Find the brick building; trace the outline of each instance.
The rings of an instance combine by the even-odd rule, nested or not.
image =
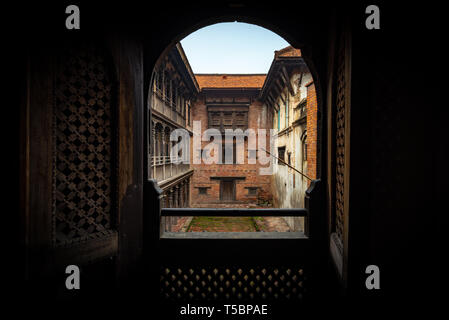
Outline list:
[[[236,134],[231,145],[225,146],[224,142],[220,148],[217,143],[218,156],[223,163],[227,154],[230,158],[229,163],[215,164],[195,163],[204,152],[204,148],[211,141],[202,141],[200,145],[192,148],[194,174],[192,178],[191,203],[194,207],[253,206],[262,203],[269,203],[273,200],[269,175],[259,175],[260,162],[257,158],[256,147],[252,148],[249,137]],[[196,78],[200,87],[200,92],[192,110],[192,119],[201,125],[201,131],[212,128],[216,129],[221,133],[223,143],[225,139],[224,134],[226,129],[241,129],[242,134],[248,129],[254,129],[255,139],[259,139],[257,129],[270,129],[272,124],[271,114],[267,106],[259,100],[259,94],[266,77],[266,74],[195,74]],[[244,145],[243,153],[237,152],[239,141]],[[237,161],[240,155],[243,163]],[[248,156],[253,160],[249,161]]]
[[[315,90],[312,76],[301,56],[301,51],[290,46],[275,52],[274,59],[261,92],[261,100],[269,106],[269,110],[273,113],[273,128],[277,129],[276,149],[279,160],[275,162],[271,178],[274,207],[285,208],[304,207],[304,196],[311,179],[306,178],[316,179],[316,156],[317,122],[316,114],[317,108]],[[303,218],[285,218],[291,228],[296,229],[301,227]]]
[[[163,205],[167,207],[248,207],[270,206],[282,208],[304,207],[304,195],[311,179],[316,178],[316,112],[317,108],[315,91],[312,77],[301,55],[301,51],[290,46],[275,52],[268,74],[193,74],[181,45],[177,44],[165,57],[154,74],[153,89],[151,99],[153,144],[150,164],[152,175],[164,191]],[[179,157],[170,157],[170,151],[175,142],[170,140],[171,131],[178,128],[186,129],[190,136],[190,164],[183,163]],[[302,218],[285,218],[290,228],[295,230],[302,227]],[[270,129],[274,129],[274,148],[270,149]],[[231,129],[234,134],[226,145],[226,129]],[[178,222],[176,217],[166,222],[166,229]],[[205,154],[216,158],[212,163],[204,163]],[[206,129],[215,129],[215,137],[206,135]],[[261,168],[271,168],[270,174],[261,174]],[[251,140],[248,129],[254,133]],[[272,154],[265,153],[263,149],[270,150]],[[266,146],[261,146],[260,141],[264,141]]]
[[[192,114],[193,121],[199,121],[202,133],[205,129],[215,128],[221,131],[223,143],[225,129],[253,129],[258,139],[258,129],[266,129],[266,151],[269,145],[269,129],[275,129],[277,133],[274,140],[275,148],[271,155],[263,154],[273,161],[273,172],[269,175],[260,175],[259,168],[269,166],[259,162],[262,150],[258,144],[253,150],[246,135],[244,139],[243,163],[236,164],[236,141],[231,149],[221,146],[219,157],[230,151],[233,163],[210,164],[196,163],[205,152],[204,147],[213,140],[204,136],[200,145],[191,145],[193,173],[191,191],[191,205],[195,207],[251,207],[264,205],[282,208],[304,207],[304,195],[310,180],[293,169],[294,168],[311,178],[316,178],[316,133],[317,129],[316,114],[317,108],[315,91],[311,74],[301,56],[301,51],[290,46],[276,52],[268,74],[195,74],[200,91],[193,105]],[[292,230],[300,228],[302,218],[285,218]],[[249,160],[248,156],[256,158],[255,164]],[[277,156],[288,164],[276,160]],[[224,156],[218,160],[224,160]]]
[[[149,166],[150,177],[157,180],[159,187],[163,190],[162,205],[166,207],[190,207],[190,182],[193,171],[189,164],[181,162],[181,155],[174,156],[170,154],[171,148],[175,142],[170,140],[170,136],[173,130],[181,128],[192,134],[191,102],[197,94],[199,88],[181,45],[177,44],[163,59],[154,72],[152,88],[150,97],[152,138],[153,144],[151,148],[148,162]],[[178,217],[171,217],[163,221],[167,230],[171,225],[177,223]]]

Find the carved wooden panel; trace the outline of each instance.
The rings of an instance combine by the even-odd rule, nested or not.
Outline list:
[[[216,128],[220,130],[229,129],[239,129],[246,130],[248,127],[248,111],[217,111],[209,111],[208,115],[209,121],[209,128]]]
[[[343,241],[344,219],[345,201],[344,203],[345,153],[345,119],[346,115],[345,96],[345,87],[346,83],[345,74],[345,45],[344,32],[341,33],[337,48],[336,73],[336,80],[335,105],[336,116],[335,121],[335,160],[336,158],[335,174],[335,231],[340,241]]]
[[[229,267],[215,266],[199,268],[181,267],[167,267],[161,268],[160,275],[160,293],[163,298],[172,301],[226,301],[233,300],[248,301],[255,300],[278,301],[297,301],[302,300],[307,291],[306,287],[307,279],[303,268],[299,267],[267,267],[261,266],[252,268],[244,267]]]
[[[209,116],[210,122],[209,127],[213,127],[220,128],[221,120],[221,113],[217,112],[211,112],[210,114],[209,112]]]
[[[235,126],[236,128],[240,128],[244,129],[246,128],[248,124],[246,123],[248,122],[247,117],[247,113],[241,112],[236,112],[235,115]]]
[[[53,133],[54,137],[53,174],[53,241],[56,246],[70,244],[84,240],[106,236],[113,232],[113,213],[115,209],[113,181],[114,175],[114,155],[113,150],[114,132],[113,128],[114,106],[112,79],[103,52],[90,46],[77,50],[67,50],[60,59],[54,81]]]

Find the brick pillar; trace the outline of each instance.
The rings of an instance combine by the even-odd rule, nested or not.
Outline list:
[[[313,179],[317,179],[317,114],[317,103],[315,86],[314,86],[313,82],[307,86],[307,104],[306,108],[307,116],[307,137],[306,141],[307,147],[307,175]]]

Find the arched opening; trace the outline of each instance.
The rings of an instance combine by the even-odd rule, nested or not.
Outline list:
[[[304,49],[290,45],[273,48],[266,71],[257,73],[233,72],[218,72],[195,73],[189,61],[189,54],[184,51],[181,40],[204,29],[197,26],[175,38],[166,49],[162,51],[153,68],[149,82],[147,119],[165,123],[171,134],[180,130],[187,131],[190,136],[185,148],[190,154],[189,162],[168,159],[163,163],[155,161],[154,154],[157,130],[148,128],[148,178],[155,179],[163,191],[163,207],[179,202],[175,193],[173,201],[168,201],[172,194],[170,190],[179,183],[188,185],[189,197],[183,202],[190,208],[263,208],[296,209],[305,208],[305,193],[312,180],[320,178],[321,171],[319,167],[322,148],[318,148],[321,135],[321,123],[320,88],[314,68]],[[176,232],[180,230],[213,231],[228,231],[305,232],[304,216],[293,217],[235,217],[236,221],[246,220],[251,226],[226,229],[226,221],[236,222],[229,218],[213,219],[209,226],[204,227],[205,218],[193,218],[182,220],[183,225],[171,225],[165,222],[165,231]],[[230,18],[217,18],[200,26],[216,26]],[[220,135],[220,146],[215,139],[203,139],[214,130]],[[225,132],[234,131],[229,144],[226,144]],[[254,25],[240,22],[244,21],[255,23],[251,19],[239,18],[237,24]],[[255,24],[268,33],[273,33],[260,22]],[[278,34],[285,34],[274,27],[268,26]],[[306,140],[302,138],[307,130],[311,133]],[[300,43],[287,35],[291,43]],[[179,136],[172,139],[174,146]],[[260,131],[266,137],[260,140]],[[307,162],[306,156],[315,157]],[[250,138],[251,130],[256,133]],[[208,157],[215,159],[208,163]],[[175,221],[167,216],[166,220]],[[263,146],[259,142],[265,139]]]
[[[117,73],[118,96],[117,105],[118,132],[111,138],[118,147],[116,181],[110,186],[117,194],[117,231],[111,236],[104,233],[91,244],[81,243],[68,259],[67,250],[59,250],[49,245],[53,254],[73,263],[81,263],[114,258],[108,265],[122,277],[129,276],[142,257],[152,271],[151,276],[159,276],[157,268],[163,271],[164,285],[160,288],[167,297],[216,295],[223,299],[255,296],[259,298],[282,296],[299,298],[302,294],[303,275],[318,271],[311,266],[320,259],[309,259],[316,253],[324,254],[328,247],[318,246],[325,243],[324,203],[323,189],[319,190],[319,197],[304,192],[309,185],[304,158],[310,154],[307,139],[314,136],[305,119],[308,115],[308,92],[313,84],[316,88],[316,178],[321,177],[321,124],[323,111],[320,79],[311,60],[307,41],[301,41],[294,28],[289,29],[293,37],[264,22],[236,16],[215,18],[186,29],[173,39],[168,31],[156,39],[134,36],[134,31],[113,34],[108,45],[113,57],[113,68]],[[186,35],[208,24],[237,20],[266,27],[283,36],[293,46],[276,48],[278,54],[273,56],[273,68],[269,68],[257,88],[235,87],[233,91],[241,91],[240,101],[233,101],[233,111],[213,100],[215,94],[223,94],[223,88],[211,88],[202,93],[198,84],[198,94],[203,94],[202,100],[211,105],[210,115],[206,106],[205,126],[210,126],[222,137],[222,128],[247,129],[252,120],[249,111],[257,103],[257,115],[265,114],[265,129],[284,130],[283,137],[296,137],[291,143],[277,146],[272,154],[259,154],[259,144],[253,145],[250,137],[243,137],[245,161],[276,158],[278,169],[293,189],[303,186],[302,204],[293,204],[257,208],[258,214],[248,213],[247,208],[225,207],[243,199],[248,203],[258,205],[257,198],[271,193],[273,199],[275,190],[261,188],[260,184],[248,184],[249,173],[206,175],[207,183],[200,182],[194,187],[194,172],[189,176],[190,164],[177,161],[187,153],[183,150],[174,154],[171,148],[180,141],[171,139],[172,133],[179,128],[194,127],[198,108],[197,100],[193,100],[196,75],[188,82],[188,68],[177,43]],[[300,236],[291,231],[257,232],[236,231],[239,235],[209,237],[213,232],[177,232],[181,237],[168,237],[171,226],[185,222],[189,216],[209,216],[212,212],[221,218],[227,216],[251,218],[262,215],[283,219],[288,229],[296,227],[295,217],[305,218]],[[52,73],[42,81],[35,81],[27,109],[32,127],[43,127],[43,136],[51,138],[52,130],[51,121],[38,121],[34,119],[46,119],[41,105],[52,106]],[[52,172],[44,177],[36,164],[45,163],[52,151],[51,143],[42,147],[39,140],[31,137],[32,152],[42,157],[35,162],[30,162],[33,176],[27,181],[38,190],[43,185],[46,189],[45,200],[33,189],[30,193],[35,207],[44,208],[52,199]],[[226,277],[230,287],[217,286],[214,293],[188,289],[178,293],[178,283],[169,284],[174,275],[180,281],[194,274],[210,283],[213,277]],[[270,279],[296,281],[282,292],[272,286],[256,291],[246,285],[236,289],[237,277],[245,277],[259,284]],[[31,79],[41,80],[45,71],[52,70],[52,62],[40,63],[47,55],[51,61],[58,54],[50,49],[31,61]],[[224,159],[230,150],[233,155],[221,168],[237,166],[239,137],[233,137],[230,147],[213,149],[213,154]],[[299,58],[293,54],[285,56],[298,50],[310,73],[307,77],[282,63]],[[52,214],[42,210],[41,225],[34,227],[33,220],[36,215],[30,215],[34,230],[42,230],[43,243],[52,237],[46,223],[52,219]],[[320,75],[324,79],[326,68],[322,66],[328,53],[319,46],[313,55],[320,64]],[[192,207],[192,197],[197,197],[196,205],[211,199],[217,202],[213,208]],[[177,50],[179,58],[175,64],[163,60]],[[236,78],[231,74],[222,74],[220,79],[222,83]],[[158,108],[152,98],[161,100],[158,118],[152,111]],[[176,76],[183,65],[187,73]],[[196,233],[194,241],[184,234]],[[41,93],[48,93],[43,100],[38,98]],[[144,28],[139,28],[140,34],[146,34]],[[33,245],[38,248],[41,244],[36,240]],[[191,147],[191,156],[195,156],[195,149]],[[32,179],[39,174],[42,181]],[[156,187],[149,180],[155,177]],[[160,216],[166,219],[161,226]],[[35,264],[43,266],[37,258]],[[186,215],[189,206],[192,211]]]

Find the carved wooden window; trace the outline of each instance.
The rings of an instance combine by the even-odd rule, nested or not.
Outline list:
[[[53,119],[54,138],[53,172],[53,238],[55,245],[65,245],[89,239],[102,237],[111,233],[114,229],[115,193],[113,182],[115,174],[114,138],[114,92],[111,75],[101,50],[85,47],[78,52],[68,51],[62,57],[54,79],[54,96]]]
[[[226,129],[232,129],[233,122],[234,118],[233,117],[233,113],[231,112],[224,112],[223,115],[223,128]]]
[[[215,128],[220,130],[231,129],[239,129],[246,130],[248,126],[248,111],[209,111],[209,128]]]
[[[220,128],[221,122],[221,113],[217,112],[211,112],[209,115],[210,123],[210,127]]]
[[[236,112],[235,115],[235,121],[234,119],[235,124],[235,128],[246,129],[247,125],[247,117],[246,119],[247,114],[244,112]]]

